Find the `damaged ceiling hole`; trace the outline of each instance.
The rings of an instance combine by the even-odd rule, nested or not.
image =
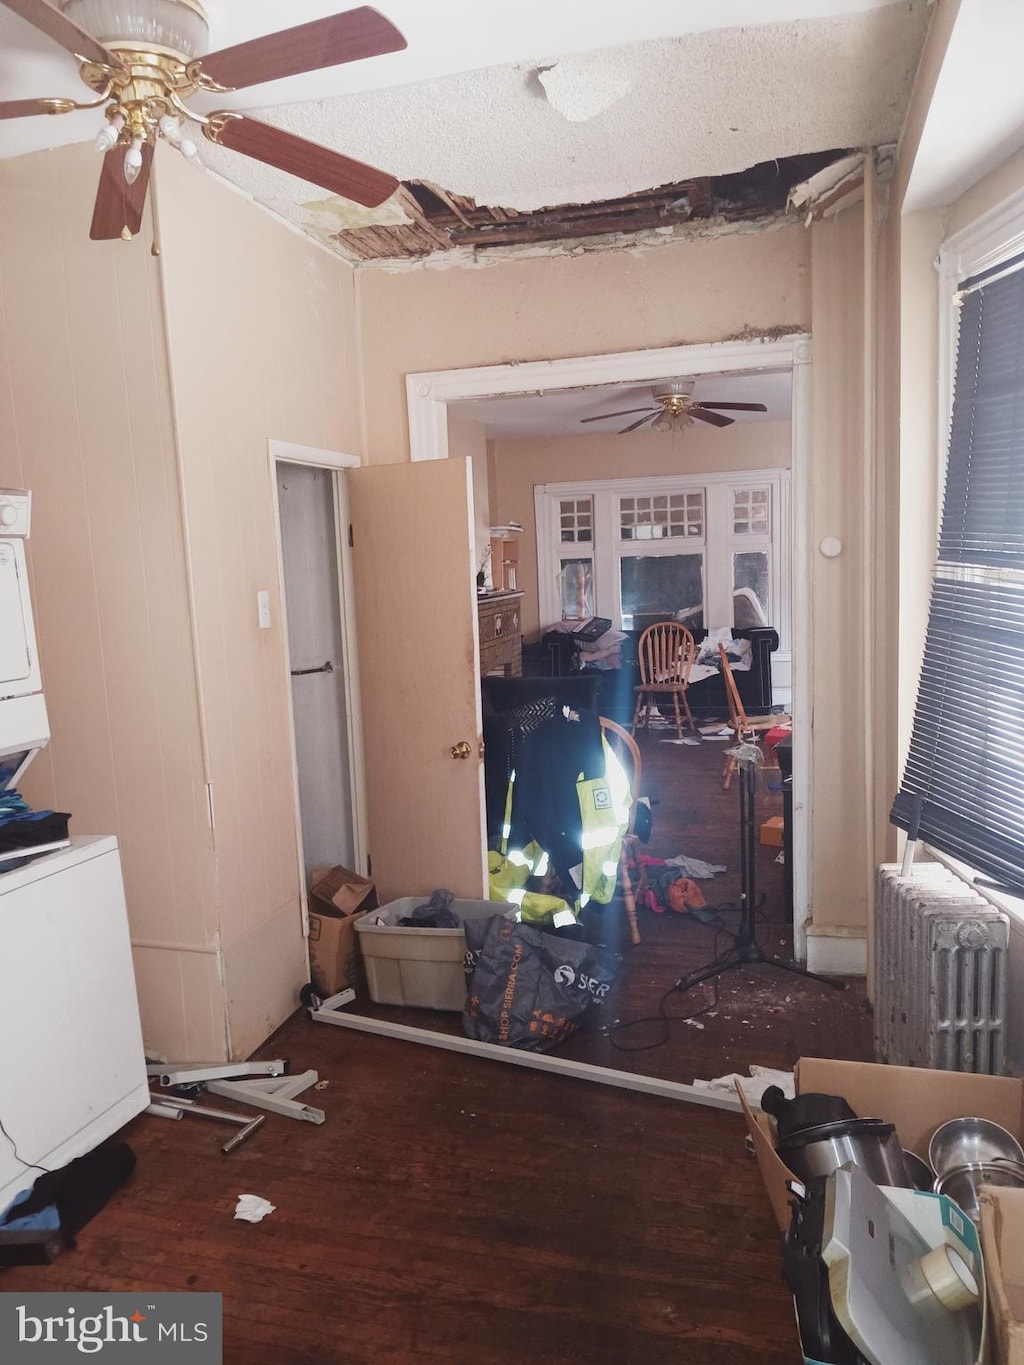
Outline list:
[[[466,246],[480,250],[671,229],[693,221],[712,220],[728,223],[747,221],[785,212],[790,190],[848,153],[841,149],[774,159],[737,173],[686,179],[614,199],[580,204],[564,204],[530,212],[477,205],[473,199],[424,182],[404,181],[393,200],[408,215],[408,223],[371,225],[341,230],[332,237],[353,260],[409,260]]]

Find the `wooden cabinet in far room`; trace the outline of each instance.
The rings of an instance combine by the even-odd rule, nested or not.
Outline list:
[[[523,594],[519,592],[493,592],[478,597],[477,606],[479,638],[480,672],[482,676],[491,673],[498,673],[507,676],[522,676],[521,602]]]

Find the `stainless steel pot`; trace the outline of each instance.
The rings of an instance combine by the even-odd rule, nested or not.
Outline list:
[[[1013,1160],[998,1158],[992,1161],[967,1164],[948,1169],[935,1181],[935,1192],[949,1197],[976,1223],[979,1217],[979,1190],[982,1185],[992,1185],[1013,1188],[1024,1188],[1024,1164]]]
[[[778,1154],[793,1173],[803,1180],[829,1175],[843,1165],[857,1164],[876,1184],[914,1189],[914,1182],[907,1168],[902,1148],[893,1126],[877,1119],[866,1118],[820,1124],[791,1135],[777,1147]]]

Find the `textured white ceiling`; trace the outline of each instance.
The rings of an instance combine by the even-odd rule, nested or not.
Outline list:
[[[484,426],[490,438],[534,437],[614,433],[643,415],[638,411],[634,416],[580,424],[582,419],[634,408],[656,408],[652,390],[663,386],[656,383],[613,385],[502,397],[456,401],[447,406]],[[692,394],[697,401],[746,402],[765,403],[767,413],[727,413],[738,422],[790,420],[791,415],[792,377],[789,371],[700,376],[695,379]]]
[[[248,109],[282,126],[406,179],[425,179],[483,204],[524,210],[605,199],[690,177],[741,170],[777,156],[893,141],[899,131],[930,10],[929,0],[667,0],[633,0],[627,5],[594,5],[591,0],[520,0],[516,3],[470,0],[380,0],[380,7],[406,34],[410,47],[402,52],[217,99],[216,104]],[[269,207],[322,236],[349,223],[397,221],[394,205],[368,215],[316,187],[204,142],[206,165]],[[0,99],[74,92],[77,81],[72,60],[9,12],[0,8]],[[208,0],[212,49],[328,13],[340,6],[333,0]],[[97,113],[0,121],[0,156],[93,137],[99,121]]]

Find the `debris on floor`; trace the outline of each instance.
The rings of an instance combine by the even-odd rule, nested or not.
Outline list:
[[[749,1076],[733,1073],[710,1080],[694,1079],[693,1083],[694,1087],[732,1095],[738,1082],[746,1100],[755,1107],[759,1105],[761,1096],[766,1088],[771,1085],[778,1086],[787,1098],[793,1098],[795,1094],[795,1085],[793,1073],[753,1064],[749,1068]]]
[[[703,860],[683,855],[677,855],[663,860],[666,865],[679,868],[687,876],[694,879],[709,879],[720,873],[725,873],[728,868],[724,865],[713,864]]]
[[[275,1211],[276,1206],[259,1196],[252,1194],[241,1194],[238,1198],[233,1218],[253,1223],[258,1223],[266,1216]]]

